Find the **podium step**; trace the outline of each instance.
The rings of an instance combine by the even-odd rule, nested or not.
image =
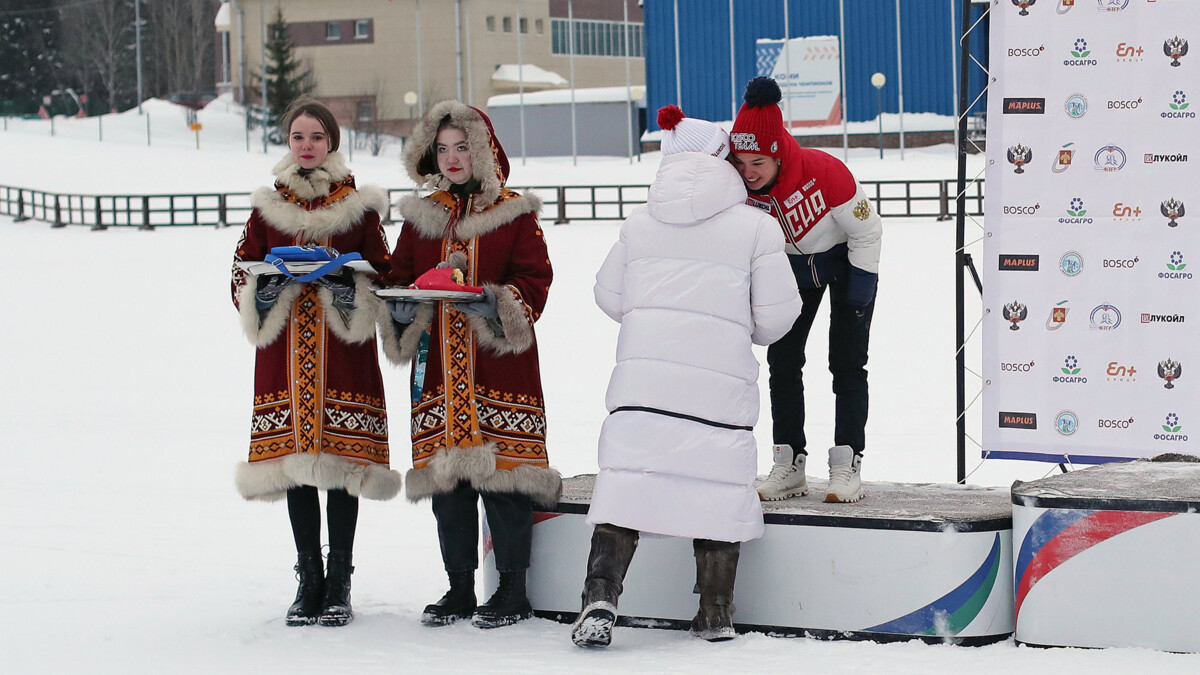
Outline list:
[[[738,631],[842,639],[950,641],[963,644],[984,644],[1005,639],[1013,632],[1012,520],[1009,490],[947,485],[867,482],[865,500],[851,504],[824,504],[824,481],[810,477],[811,492],[807,497],[764,503],[765,535],[742,545],[735,595],[735,625]],[[564,496],[556,508],[535,514],[532,564],[528,578],[529,597],[537,616],[570,623],[578,614],[592,529],[584,521],[592,495],[593,475],[564,479]],[[692,541],[643,533],[620,599],[618,625],[685,629],[698,609]],[[485,565],[485,584],[495,586],[495,571]]]

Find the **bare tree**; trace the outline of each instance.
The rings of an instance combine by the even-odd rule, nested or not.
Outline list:
[[[62,23],[64,64],[84,83],[96,81],[109,108],[114,109],[128,101],[133,88],[131,84],[136,79],[134,58],[131,47],[134,42],[133,30],[134,10],[132,3],[127,0],[99,0],[83,5],[66,0],[57,0]]]
[[[361,119],[358,109],[353,111],[353,120],[350,127],[354,130],[354,142],[356,148],[366,149],[374,156],[379,156],[385,148],[397,139],[388,133],[393,125],[389,122],[394,112],[386,94],[387,89],[383,78],[376,78],[368,91],[359,95],[359,102],[370,101],[370,113],[367,119]]]

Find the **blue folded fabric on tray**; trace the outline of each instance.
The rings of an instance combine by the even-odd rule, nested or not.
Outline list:
[[[302,246],[273,247],[265,257],[265,261],[273,264],[280,272],[288,277],[301,282],[309,282],[320,278],[337,270],[349,262],[362,259],[360,254],[356,252],[341,254],[334,248],[311,245]],[[285,265],[290,262],[327,262],[318,269],[298,277],[292,274]]]

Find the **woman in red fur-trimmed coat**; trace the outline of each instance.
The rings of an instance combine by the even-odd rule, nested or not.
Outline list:
[[[427,625],[443,625],[471,616],[476,627],[501,627],[532,615],[524,588],[531,547],[532,503],[554,505],[561,491],[561,477],[549,466],[545,440],[546,427],[534,326],[546,302],[552,271],[538,218],[540,199],[505,189],[509,163],[484,113],[455,100],[434,105],[410,138],[403,157],[412,180],[437,188],[433,195],[404,197],[399,206],[405,221],[392,258],[394,285],[407,285],[432,268],[450,265],[462,271],[467,285],[482,286],[486,297],[478,302],[422,304],[389,300],[392,322],[384,343],[389,358],[399,364],[414,362],[412,420],[413,468],[406,477],[406,496],[413,502],[431,496],[450,591],[438,602],[427,607],[421,621]],[[476,608],[473,573],[478,564],[477,503],[481,497],[486,511],[501,583],[492,598]]]
[[[351,620],[350,573],[359,497],[388,500],[400,492],[401,476],[389,468],[388,434],[383,384],[377,357],[376,329],[386,307],[368,288],[375,275],[344,268],[308,284],[280,275],[250,276],[235,263],[231,290],[247,336],[256,347],[255,394],[248,461],[237,469],[236,484],[245,499],[276,500],[286,496],[297,551],[300,586],[286,619],[288,625],[342,625]],[[276,182],[252,194],[253,211],[237,247],[235,261],[261,261],[273,247],[311,244],[332,247],[342,253],[357,252],[381,275],[390,271],[388,247],[379,219],[388,207],[386,195],[377,188],[356,189],[354,178],[338,152],[338,124],[327,108],[311,99],[298,102],[283,119],[291,151],[275,168]],[[328,578],[322,566],[320,506],[317,489],[326,489],[329,535]]]

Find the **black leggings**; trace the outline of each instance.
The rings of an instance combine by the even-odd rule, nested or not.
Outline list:
[[[287,504],[296,546],[298,553],[319,553],[321,546],[321,519],[318,489],[312,486],[300,486],[287,490]],[[343,489],[332,489],[327,491],[327,517],[329,525],[329,545],[331,550],[352,552],[358,514],[359,500]]]

